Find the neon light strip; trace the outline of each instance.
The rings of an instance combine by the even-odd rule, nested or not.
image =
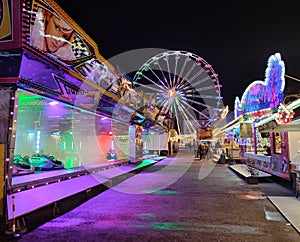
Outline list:
[[[36,147],[35,152],[38,154],[40,151],[40,131],[37,131],[36,143]]]

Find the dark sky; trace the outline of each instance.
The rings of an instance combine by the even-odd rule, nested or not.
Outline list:
[[[57,2],[65,11],[97,44],[101,55],[106,59],[127,51],[143,48],[161,48],[171,50],[183,50],[191,52],[205,59],[219,75],[219,80],[222,85],[221,94],[223,98],[224,105],[228,105],[232,111],[236,95],[241,97],[244,91],[253,80],[264,80],[268,57],[278,51],[285,63],[286,74],[300,79],[300,1],[294,0],[242,0],[223,0],[191,1],[187,0],[175,1],[156,0],[150,1],[115,1],[109,0],[96,2],[91,0],[81,1],[77,4],[73,1],[57,0]],[[286,78],[287,83],[296,81]]]

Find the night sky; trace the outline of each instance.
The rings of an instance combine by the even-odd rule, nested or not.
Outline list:
[[[256,80],[264,80],[268,57],[276,52],[280,53],[285,64],[286,74],[300,79],[300,1],[292,0],[261,0],[257,1],[237,0],[180,1],[179,4],[174,1],[155,0],[151,1],[96,1],[81,1],[77,4],[73,1],[57,0],[57,2],[64,10],[97,44],[101,55],[106,59],[127,51],[143,48],[159,48],[171,50],[182,50],[194,53],[208,62],[219,75],[219,80],[222,85],[221,93],[224,105],[228,105],[233,111],[235,96],[241,97],[244,91],[250,83]],[[286,82],[294,82],[296,81],[286,78]]]

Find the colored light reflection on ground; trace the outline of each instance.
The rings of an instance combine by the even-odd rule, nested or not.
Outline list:
[[[132,220],[105,220],[97,221],[89,218],[89,223],[94,225],[94,228],[100,228],[105,229],[109,228],[114,229],[117,227],[119,228],[124,228],[133,227],[141,229],[167,230],[180,231],[195,231],[203,233],[214,233],[212,234],[220,233],[224,233],[233,234],[231,233],[240,234],[255,234],[260,235],[264,233],[258,228],[254,226],[243,225],[227,224],[210,224],[190,222],[146,222],[148,221],[139,222]],[[52,221],[47,223],[41,226],[44,228],[50,227],[54,229],[57,228],[61,230],[62,227],[73,227],[74,229],[79,227],[88,222],[86,221],[88,220],[82,219],[57,218]],[[156,216],[150,213],[151,214],[142,214],[142,216]],[[151,217],[147,218],[151,220]]]
[[[145,190],[142,192],[147,193],[156,194],[160,194],[160,195],[162,194],[167,195],[174,194],[178,194],[180,193],[176,191],[162,190],[156,190],[158,191],[152,190],[154,191],[149,190]]]
[[[141,168],[145,166],[149,165],[153,163],[153,160],[143,160],[139,165],[138,163],[137,168]]]
[[[258,200],[265,199],[266,197],[264,193],[259,191],[246,191],[248,192],[236,190],[232,190],[227,193],[234,195],[239,198],[245,200]]]
[[[254,226],[241,225],[221,224],[211,224],[193,223],[187,222],[189,223],[177,222],[153,222],[148,224],[146,223],[141,223],[135,224],[135,227],[146,229],[149,228],[157,230],[162,230],[185,231],[196,231],[206,233],[214,233],[212,234],[221,233],[226,233],[233,234],[231,233],[242,234],[258,234],[260,235],[264,233],[258,228]]]
[[[179,223],[165,222],[156,222],[151,224],[152,225],[151,227],[155,229],[170,230],[184,230],[184,227],[183,226],[178,224]]]
[[[156,218],[156,215],[152,213],[145,213],[141,214],[138,214],[138,217],[142,219],[151,219]]]

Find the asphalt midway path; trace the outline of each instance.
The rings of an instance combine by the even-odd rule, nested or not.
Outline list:
[[[248,184],[229,169],[227,164],[216,164],[210,160],[203,160],[195,159],[192,153],[184,153],[162,160],[141,172],[91,198],[79,206],[12,240],[36,242],[53,241],[57,242],[96,241],[116,241],[120,242],[127,241],[139,242],[150,241],[231,241],[261,241],[265,242],[272,241],[284,242],[293,241],[300,241],[300,235],[284,218],[266,197],[269,196],[292,196],[293,194],[291,190],[279,184],[268,181],[261,181],[257,184]]]

